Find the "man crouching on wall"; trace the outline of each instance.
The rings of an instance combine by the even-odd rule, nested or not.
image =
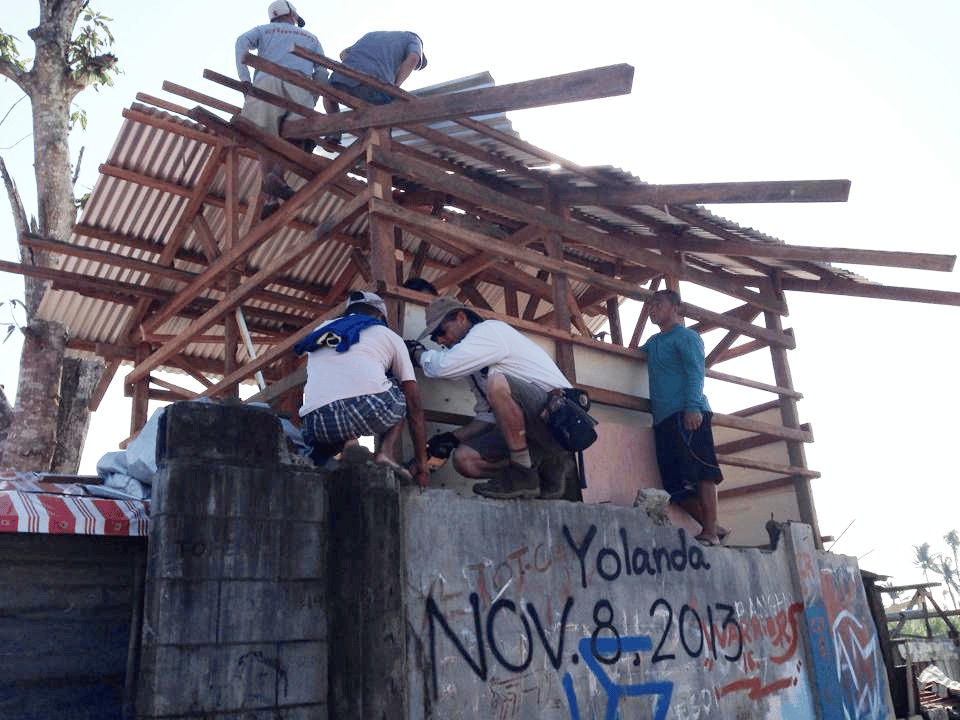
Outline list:
[[[429,483],[424,415],[415,373],[402,338],[386,326],[386,303],[373,292],[354,291],[350,294],[344,315],[321,326],[293,348],[298,354],[309,353],[303,404],[300,411],[304,441],[311,450],[311,457],[318,466],[342,450],[345,443],[363,436],[376,436],[381,439],[374,461],[391,466],[404,477],[412,474],[399,465],[396,451],[404,418],[408,418],[410,431],[416,454],[413,475],[422,488]]]
[[[545,351],[505,322],[483,318],[453,297],[440,297],[426,308],[426,326],[419,339],[428,338],[446,349],[428,351],[414,344],[411,349],[412,360],[422,368],[426,377],[453,380],[468,377],[477,401],[474,420],[457,430],[430,438],[430,455],[438,457],[451,452],[455,468],[465,477],[494,479],[473,486],[474,493],[491,498],[534,498],[555,499],[565,497],[566,484],[577,477],[574,457],[554,440],[539,414],[551,389],[572,387],[570,383]]]

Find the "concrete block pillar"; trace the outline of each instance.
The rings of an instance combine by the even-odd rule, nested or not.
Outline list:
[[[401,529],[399,496],[393,471],[370,462],[370,455],[362,447],[347,448],[339,469],[330,475],[330,591],[329,600],[331,665],[330,688],[331,717],[340,720],[400,720],[407,717],[404,662],[406,656],[403,581],[406,561]]]
[[[160,474],[154,487],[145,592],[143,633],[137,704],[137,718],[285,718],[327,718],[327,497],[321,474],[279,463],[282,438],[276,418],[267,411],[247,407],[178,402],[168,408],[159,438]]]

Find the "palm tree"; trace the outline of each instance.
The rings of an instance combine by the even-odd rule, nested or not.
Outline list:
[[[919,546],[913,546],[915,554],[915,558],[914,565],[920,568],[923,572],[925,581],[929,583],[929,571],[937,572],[938,570],[936,563],[937,556],[930,553],[930,544],[926,542]]]

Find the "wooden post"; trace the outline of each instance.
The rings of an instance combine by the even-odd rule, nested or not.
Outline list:
[[[370,245],[369,262],[372,282],[376,286],[381,284],[394,285],[397,273],[396,269],[394,223],[381,217],[371,214],[368,222]],[[390,128],[382,128],[371,131],[367,151],[367,178],[373,199],[378,199],[392,204],[392,175],[388,172],[372,166],[369,162],[373,148],[378,146],[390,150]],[[399,302],[392,298],[384,298],[388,311],[388,324],[392,327],[397,327]]]
[[[571,325],[571,310],[568,302],[569,280],[564,273],[551,272],[553,296],[552,301],[554,326],[569,333]],[[572,343],[559,340],[555,342],[557,365],[571,383],[576,383],[576,369]],[[549,232],[544,235],[544,240],[547,256],[559,261],[563,261],[563,248],[561,235],[555,232]],[[554,193],[548,187],[545,206],[548,211],[565,218],[569,215],[559,204]]]
[[[801,521],[811,526],[817,548],[822,550],[823,546],[809,479],[795,475],[792,479],[797,499]],[[771,344],[770,349],[776,386],[794,390],[786,349]],[[783,425],[790,428],[800,428],[800,423],[796,400],[792,397],[784,395],[780,397],[780,412]],[[802,441],[786,440],[789,464],[794,467],[807,468],[804,448]],[[770,312],[764,312],[765,322],[768,329],[781,333],[783,329],[780,315]],[[785,299],[782,293],[777,293],[781,298]]]
[[[225,149],[225,225],[222,243],[224,250],[228,250],[239,242],[239,228],[240,224],[238,190],[239,185],[238,170],[238,148],[234,146]],[[236,318],[231,311],[224,316],[224,377],[228,376],[237,369],[237,357],[240,341],[240,334]],[[229,293],[240,285],[240,274],[234,270],[227,273],[224,278],[225,291]],[[239,386],[235,384],[225,389],[222,396],[228,398],[239,398]]]
[[[150,379],[149,374],[134,384],[132,394],[131,423],[130,429],[131,435],[135,435],[146,423],[148,416],[149,389]],[[148,357],[152,351],[151,346],[147,343],[138,343],[135,355],[137,365]]]
[[[607,299],[606,306],[609,323],[611,339],[611,343],[618,345],[623,345],[623,336],[620,319],[619,310],[619,302],[617,297],[612,297]]]

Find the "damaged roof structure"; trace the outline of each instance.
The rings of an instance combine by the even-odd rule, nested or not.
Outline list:
[[[287,140],[343,134],[343,146],[312,155],[236,116],[241,107],[183,86],[164,83],[177,102],[143,94],[126,110],[120,133],[68,243],[27,236],[22,243],[63,258],[57,271],[4,263],[3,268],[51,280],[38,314],[70,328],[70,348],[103,356],[108,366],[93,403],[97,405],[123,363],[133,364],[125,382],[133,401],[131,432],[146,422],[147,401],[236,396],[238,384],[257,380],[262,389],[254,398],[295,409],[303,376],[290,349],[324,318],[334,316],[352,289],[373,288],[387,299],[396,322],[403,302],[426,303],[430,297],[401,287],[408,278],[423,277],[445,294],[456,295],[482,313],[554,342],[558,366],[577,383],[577,347],[640,362],[637,349],[649,319],[645,308],[631,327],[620,320],[624,300],[644,302],[658,289],[686,283],[710,290],[723,301],[713,309],[685,303],[684,314],[705,340],[709,379],[769,394],[770,402],[714,417],[714,426],[729,432],[717,445],[721,465],[737,478],[723,487],[720,498],[782,491],[794,498],[801,519],[819,534],[809,482],[819,474],[807,467],[802,446],[814,437],[800,420],[787,355],[797,344],[784,322],[790,290],[957,305],[959,293],[878,285],[831,263],[952,271],[955,256],[791,245],[720,218],[701,206],[736,202],[845,202],[851,184],[844,180],[652,185],[613,167],[582,167],[518,137],[505,112],[630,93],[634,69],[619,65],[501,86],[482,74],[411,93],[364,78],[398,100],[376,108],[250,54],[247,64],[355,108],[330,117],[208,70],[203,77],[232,91],[253,93],[303,116],[283,127]],[[281,164],[297,194],[262,221],[260,156]],[[760,351],[769,353],[773,383],[720,371],[719,363]],[[646,397],[594,385],[587,388],[596,402],[640,412],[649,409]],[[153,375],[158,369],[185,373],[200,383],[199,393]],[[356,72],[299,48],[297,53],[350,76]],[[771,460],[764,448],[784,447],[787,461]]]

